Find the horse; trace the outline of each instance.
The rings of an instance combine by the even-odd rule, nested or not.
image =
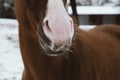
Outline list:
[[[22,77],[22,80],[120,80],[120,26],[114,24],[97,26],[97,27],[88,31],[84,31],[84,30],[78,28],[77,25],[74,25],[73,19],[68,15],[66,9],[65,9],[68,2],[68,0],[15,0],[15,9],[16,17],[18,21],[19,25],[19,40],[21,53],[24,65],[24,69]]]

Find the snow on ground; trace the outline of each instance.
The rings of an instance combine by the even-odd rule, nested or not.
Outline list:
[[[21,80],[22,70],[23,72],[23,66],[20,54],[18,39],[18,25],[16,20],[2,19],[0,19],[0,80]]]
[[[12,19],[0,19],[0,80],[21,80],[22,73],[23,69],[23,65],[22,60],[20,53],[18,39],[18,24],[16,20]],[[84,30],[88,30],[94,28],[94,26],[90,26],[86,25],[87,26],[81,25],[80,28],[82,28]]]

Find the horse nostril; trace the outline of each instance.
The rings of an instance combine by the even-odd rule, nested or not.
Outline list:
[[[47,20],[43,23],[47,30],[51,32],[50,26],[49,25],[49,21]]]

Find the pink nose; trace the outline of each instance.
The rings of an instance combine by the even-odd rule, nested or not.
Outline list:
[[[63,17],[51,17],[47,16],[47,18],[46,16],[43,22],[43,30],[46,36],[54,43],[59,44],[63,42],[65,42],[72,39],[74,31],[73,25],[73,21],[72,20],[69,16]]]

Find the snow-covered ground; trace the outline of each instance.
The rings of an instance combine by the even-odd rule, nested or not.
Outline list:
[[[16,20],[2,19],[0,19],[0,80],[21,80],[22,73],[23,69],[23,66],[20,54],[18,39],[18,25]]]

